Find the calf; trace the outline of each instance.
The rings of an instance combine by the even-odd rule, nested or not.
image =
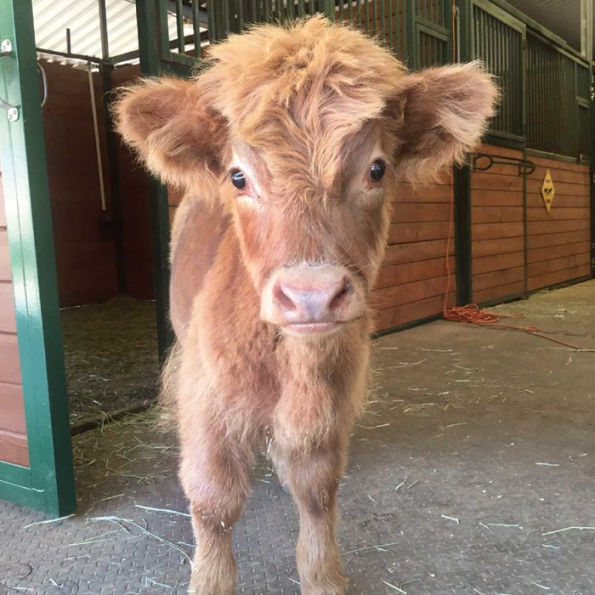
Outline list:
[[[168,78],[145,81],[124,91],[115,109],[119,130],[154,174],[186,191],[173,225],[171,255],[171,319],[177,340],[165,372],[165,393],[173,397],[181,442],[180,478],[189,502],[197,545],[189,590],[202,594],[223,595],[234,592],[236,571],[232,548],[232,529],[241,513],[250,485],[249,469],[256,445],[266,443],[280,478],[294,496],[300,519],[297,559],[302,594],[336,594],[345,591],[335,536],[336,491],[345,463],[349,432],[365,398],[372,322],[368,299],[383,256],[397,178],[416,182],[433,179],[441,168],[463,157],[464,151],[479,140],[497,95],[492,79],[474,64],[444,66],[409,75],[389,51],[355,30],[333,24],[319,16],[284,27],[266,24],[211,48],[212,63],[191,80]]]

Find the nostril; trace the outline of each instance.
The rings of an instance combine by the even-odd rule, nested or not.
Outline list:
[[[294,302],[284,290],[282,285],[279,283],[277,283],[274,289],[274,298],[276,302],[280,305],[283,310],[288,311],[296,311],[296,306]]]
[[[347,301],[349,295],[353,293],[354,289],[352,284],[347,277],[344,277],[341,284],[339,289],[332,299],[329,305],[329,310],[332,311],[337,309],[343,305],[345,301]]]

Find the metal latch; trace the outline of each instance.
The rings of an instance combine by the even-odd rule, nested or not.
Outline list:
[[[0,108],[6,110],[8,120],[12,122],[19,120],[19,111],[18,107],[12,105],[0,98]],[[4,57],[12,55],[13,50],[12,45],[12,41],[9,39],[3,39],[0,44],[0,57]]]

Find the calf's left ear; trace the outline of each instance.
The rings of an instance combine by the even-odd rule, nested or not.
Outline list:
[[[200,79],[190,80],[172,78],[146,79],[136,85],[123,89],[113,108],[117,130],[134,150],[149,169],[166,183],[188,188],[193,186],[198,179],[215,178],[221,173],[221,159],[227,136],[225,120],[211,105],[209,89],[202,85]]]
[[[476,63],[468,63],[432,68],[408,75],[402,79],[403,86],[393,108],[397,112],[393,114],[399,121],[399,145],[396,156],[396,169],[401,178],[414,182],[427,182],[436,178],[439,171],[446,166],[462,160],[466,152],[479,142],[487,124],[487,120],[493,115],[499,93],[492,76],[487,73]]]

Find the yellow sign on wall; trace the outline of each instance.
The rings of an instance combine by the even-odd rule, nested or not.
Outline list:
[[[549,168],[548,168],[545,175],[542,186],[541,191],[545,206],[548,213],[550,212],[552,204],[554,199],[555,193],[555,189],[554,184]]]

